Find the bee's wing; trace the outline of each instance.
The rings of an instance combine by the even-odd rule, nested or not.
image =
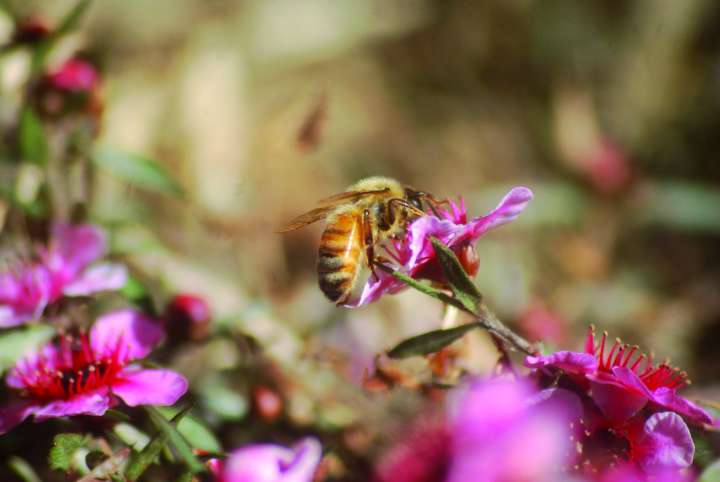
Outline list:
[[[326,198],[319,200],[318,203],[323,206],[333,206],[343,202],[352,201],[356,200],[369,195],[378,194],[386,192],[390,189],[385,188],[384,189],[365,191],[350,191],[344,192],[330,196]]]
[[[318,202],[321,206],[297,217],[278,230],[279,234],[295,230],[323,219],[329,215],[339,205],[344,203],[351,202],[366,196],[385,192],[389,189],[385,188],[384,189],[365,191],[349,191],[341,193],[322,199]]]
[[[278,233],[284,233],[292,231],[313,223],[323,219],[335,209],[335,206],[322,206],[324,207],[317,208],[303,214],[295,218],[278,230]]]

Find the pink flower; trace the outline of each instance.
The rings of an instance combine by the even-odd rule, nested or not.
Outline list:
[[[569,427],[569,419],[580,411],[578,398],[572,393],[559,389],[536,393],[525,382],[495,381],[477,381],[454,393],[444,425],[423,423],[418,430],[412,430],[409,440],[390,450],[378,465],[377,482],[463,482],[477,480],[490,482],[513,481],[533,481],[537,482],[561,480],[571,460],[573,449]]]
[[[188,384],[185,378],[175,372],[164,369],[145,369],[131,362],[146,357],[162,337],[164,332],[154,321],[135,311],[127,309],[113,312],[100,317],[91,329],[89,335],[82,334],[78,337],[62,336],[58,343],[49,343],[37,352],[31,354],[16,364],[9,373],[6,380],[8,386],[20,392],[21,400],[0,411],[0,434],[4,434],[32,414],[36,422],[57,417],[76,415],[103,415],[107,409],[117,404],[117,398],[122,399],[128,406],[149,405],[172,405],[186,392]]]
[[[626,422],[647,405],[673,411],[698,424],[713,424],[713,419],[705,410],[677,394],[677,390],[685,386],[687,374],[671,367],[665,363],[654,365],[652,358],[638,352],[638,346],[630,347],[619,340],[607,351],[606,346],[607,333],[603,333],[600,341],[596,342],[594,330],[591,326],[588,333],[584,352],[561,351],[545,356],[528,356],[525,361],[526,366],[538,369],[549,367],[562,369],[583,388],[609,421],[616,425]]]
[[[38,255],[39,260],[31,263],[19,264],[0,274],[0,327],[10,327],[38,318],[47,305],[58,300],[64,296],[86,296],[99,291],[117,289],[123,286],[127,280],[127,273],[124,266],[112,263],[91,264],[105,254],[107,242],[104,233],[97,227],[90,225],[77,225],[57,224],[53,227],[49,247],[39,250]]]
[[[71,58],[64,63],[54,71],[48,75],[49,84],[53,87],[59,90],[76,93],[85,93],[93,91],[99,84],[99,77],[94,66],[88,62],[84,60],[76,58]]]
[[[478,266],[477,256],[474,250],[474,242],[491,229],[512,221],[523,211],[533,196],[532,191],[525,187],[515,187],[504,197],[495,209],[488,214],[474,219],[468,222],[464,202],[461,198],[459,205],[449,200],[450,210],[439,210],[438,216],[428,214],[417,219],[409,226],[406,234],[401,240],[394,242],[392,247],[387,248],[388,255],[397,263],[399,271],[414,278],[442,280],[442,273],[429,238],[435,237],[454,251],[469,272],[476,271]],[[407,285],[384,272],[376,270],[378,277],[370,276],[359,298],[345,306],[356,307],[371,303],[387,293],[394,294],[404,289]]]
[[[322,450],[319,442],[313,438],[305,438],[290,449],[272,444],[259,444],[247,446],[237,449],[230,454],[225,463],[213,458],[208,464],[211,470],[215,475],[218,482],[311,482],[322,456]]]

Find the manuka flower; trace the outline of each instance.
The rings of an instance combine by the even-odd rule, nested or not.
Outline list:
[[[8,385],[19,392],[20,400],[0,411],[0,435],[6,432],[33,414],[36,422],[56,417],[76,415],[103,415],[107,409],[117,404],[119,398],[129,406],[148,405],[172,405],[186,392],[188,384],[184,377],[172,371],[164,369],[146,369],[131,362],[145,357],[162,338],[164,332],[154,321],[130,309],[112,312],[99,318],[90,330],[89,335],[81,334],[77,337],[62,336],[57,343],[49,343],[37,352],[31,354],[16,364],[9,373],[6,380]]]
[[[438,215],[430,214],[420,217],[411,224],[403,238],[394,242],[392,246],[386,246],[386,251],[400,272],[415,278],[431,279],[442,282],[443,276],[431,242],[433,236],[453,250],[468,272],[474,275],[478,267],[478,258],[474,248],[474,242],[492,228],[511,222],[523,211],[533,196],[532,191],[525,187],[515,187],[504,197],[495,209],[488,214],[468,221],[463,199],[457,204],[449,200],[449,210],[436,210]],[[377,278],[370,275],[359,298],[346,306],[354,307],[364,305],[376,300],[386,293],[397,293],[407,286],[384,271],[376,270]]]
[[[71,58],[61,65],[55,70],[48,74],[47,78],[50,85],[58,90],[76,93],[87,93],[92,91],[99,86],[99,76],[94,66],[86,61],[75,58]]]
[[[511,481],[532,481],[537,482],[561,480],[571,460],[573,449],[569,427],[570,415],[579,412],[579,401],[575,395],[560,389],[536,393],[526,383],[496,380],[473,383],[453,396],[444,423],[429,424],[425,422],[410,433],[410,437],[388,452],[378,465],[376,482],[463,482],[477,480],[490,482]]]
[[[564,370],[578,385],[584,389],[607,418],[616,425],[628,420],[647,405],[676,412],[689,420],[698,424],[713,424],[713,419],[705,410],[677,394],[677,391],[688,383],[686,373],[673,368],[666,363],[655,365],[652,358],[638,352],[638,347],[624,344],[618,339],[610,349],[606,348],[607,332],[603,334],[598,342],[592,326],[588,333],[584,352],[561,351],[545,356],[528,356],[525,361],[527,367],[540,369],[546,367],[552,367]]]
[[[225,461],[211,459],[208,464],[218,482],[311,482],[322,456],[321,444],[314,438],[305,438],[292,448],[271,444],[257,444],[240,448],[232,452]]]
[[[105,254],[107,242],[104,233],[97,227],[90,225],[78,225],[56,224],[52,230],[49,247],[38,250],[38,260],[30,263],[20,263],[0,274],[0,327],[10,327],[38,318],[47,305],[65,296],[85,296],[99,291],[117,289],[123,286],[127,279],[127,274],[124,266],[112,263],[92,264]]]

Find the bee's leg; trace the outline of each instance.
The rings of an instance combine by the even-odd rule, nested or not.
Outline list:
[[[363,213],[362,230],[362,234],[365,250],[367,263],[375,280],[379,282],[379,278],[375,270],[375,265],[374,242],[372,228],[370,221],[370,213],[368,209],[365,209]]]

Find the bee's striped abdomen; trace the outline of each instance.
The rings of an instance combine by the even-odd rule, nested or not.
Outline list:
[[[350,295],[358,274],[360,261],[362,253],[361,226],[359,217],[354,213],[347,212],[337,215],[329,222],[321,237],[317,267],[319,286],[328,299],[338,304],[345,303]]]

